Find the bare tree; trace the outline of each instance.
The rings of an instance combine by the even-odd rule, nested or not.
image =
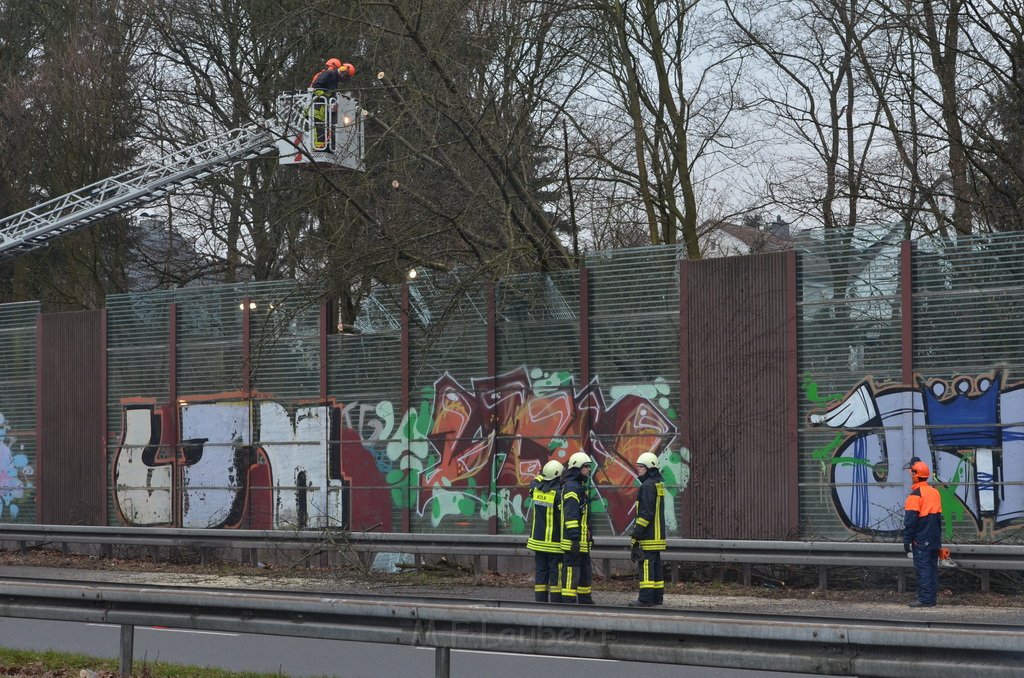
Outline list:
[[[589,109],[597,130],[620,131],[603,139],[582,129],[605,174],[614,182],[628,188],[642,210],[650,244],[685,242],[688,258],[701,257],[698,235],[698,193],[702,166],[713,166],[720,172],[748,159],[748,140],[734,121],[735,112],[744,105],[737,89],[737,76],[742,65],[741,55],[723,42],[715,7],[696,0],[682,3],[655,0],[627,3],[616,0],[599,0],[579,10],[591,25],[597,51],[580,54],[597,75],[599,93],[590,93]]]

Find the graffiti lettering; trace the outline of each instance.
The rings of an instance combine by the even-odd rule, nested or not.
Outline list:
[[[854,530],[894,533],[902,529],[902,503],[909,488],[909,474],[900,471],[911,457],[918,456],[930,465],[942,495],[947,535],[951,537],[954,519],[969,515],[980,532],[987,519],[998,529],[1024,521],[1024,424],[1024,383],[1003,388],[1001,371],[989,375],[920,381],[916,386],[896,385],[877,387],[868,378],[827,411],[810,414],[810,422],[847,432],[847,436],[813,452],[813,457],[830,463],[834,503],[842,519]]]
[[[642,451],[660,455],[670,501],[688,482],[686,450],[670,448],[677,435],[665,381],[614,388],[608,405],[596,380],[577,391],[569,373],[544,373],[521,368],[494,378],[474,379],[468,389],[447,373],[421,392],[418,402],[397,420],[392,402],[301,405],[290,409],[274,401],[259,401],[254,414],[247,400],[180,403],[178,411],[155,404],[125,403],[122,440],[114,461],[115,501],[122,522],[140,525],[179,524],[186,527],[314,528],[341,525],[354,529],[391,529],[394,512],[407,510],[439,527],[446,519],[473,523],[495,517],[506,531],[517,533],[526,529],[526,488],[548,458],[566,458],[578,450],[588,450],[597,462],[592,509],[613,533],[622,533],[630,526],[636,489],[633,462]],[[173,421],[180,421],[180,436],[175,435]],[[674,513],[669,505],[670,523],[674,528]]]

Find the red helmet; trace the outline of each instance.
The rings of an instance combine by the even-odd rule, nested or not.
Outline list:
[[[344,63],[339,66],[340,70],[347,72],[349,77],[354,77],[356,70],[354,66],[350,63]]]
[[[335,58],[331,58],[326,61],[326,66],[330,68],[340,69],[342,67],[342,63],[339,59]]]

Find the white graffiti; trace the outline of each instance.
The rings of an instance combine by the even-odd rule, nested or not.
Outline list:
[[[839,512],[851,528],[894,533],[902,528],[902,503],[909,488],[910,476],[901,470],[913,456],[927,461],[937,482],[949,486],[980,529],[983,518],[991,518],[997,527],[1024,521],[1024,405],[1024,389],[1017,387],[1001,390],[998,375],[994,378],[958,378],[952,386],[938,379],[925,388],[889,387],[878,391],[866,381],[826,412],[811,415],[810,423],[853,432],[831,459],[834,494]]]
[[[180,482],[180,525],[191,529],[236,526],[247,506],[250,491],[269,492],[272,499],[272,525],[277,529],[316,528],[342,524],[342,482],[330,477],[330,406],[297,407],[293,412],[276,402],[259,402],[255,423],[251,404],[243,400],[184,404],[180,406],[180,441],[177,450],[168,449],[160,413],[152,406],[126,405],[123,438],[114,463],[115,502],[122,518],[132,525],[156,525],[175,524],[175,485]],[[267,463],[272,486],[250,488],[249,474],[256,463]]]

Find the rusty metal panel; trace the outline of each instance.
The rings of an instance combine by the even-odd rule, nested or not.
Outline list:
[[[691,538],[732,539],[785,539],[797,536],[791,506],[797,499],[797,481],[787,472],[791,467],[792,446],[787,443],[787,424],[795,404],[786,378],[788,361],[795,359],[786,345],[787,297],[785,253],[690,262],[686,267],[688,297],[687,304],[689,390],[685,415],[690,420],[691,448],[688,514],[683,516]]]
[[[40,473],[38,479],[40,499],[39,523],[46,524],[104,525],[104,472],[103,425],[104,419],[102,310],[40,315],[38,374],[39,441]]]

